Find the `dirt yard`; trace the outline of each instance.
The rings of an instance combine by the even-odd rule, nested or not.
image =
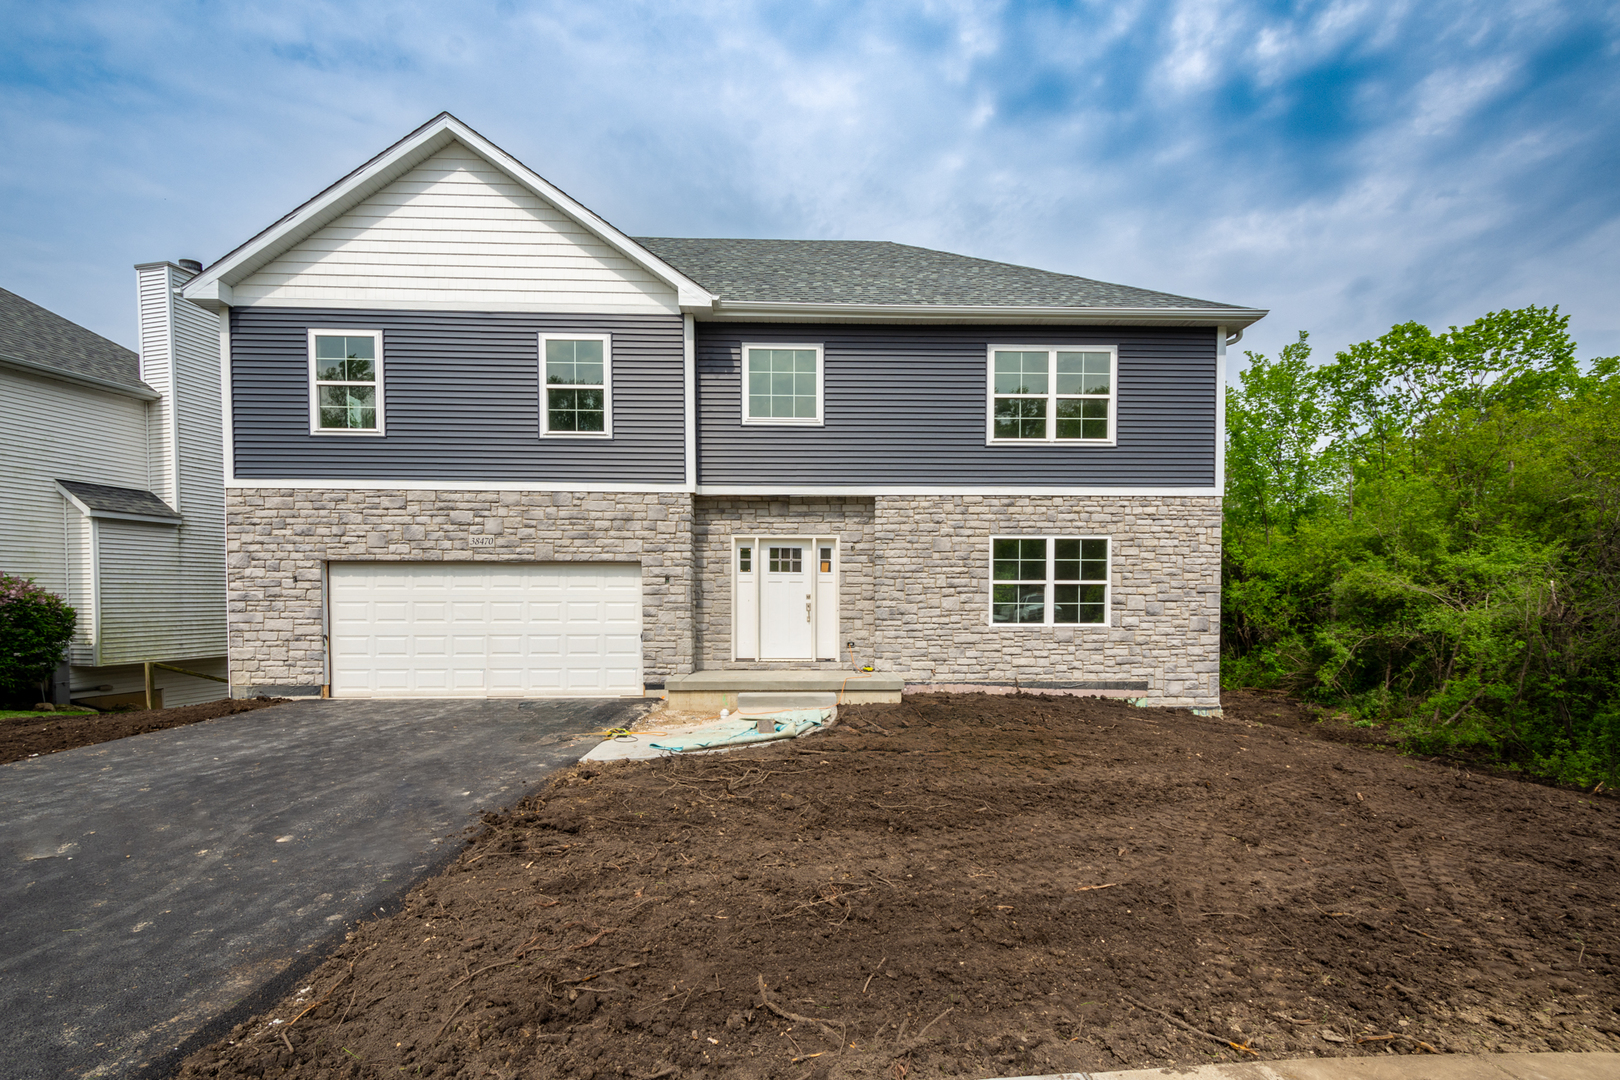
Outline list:
[[[165,709],[96,713],[38,713],[0,719],[0,764],[64,750],[101,743],[133,735],[162,730],[249,711],[284,702],[287,698],[230,699]]]
[[[838,729],[803,740],[728,754],[575,769],[487,826],[450,870],[413,891],[402,914],[359,927],[298,994],[186,1060],[181,1077],[677,1077],[906,1078],[1010,1075],[1317,1055],[1620,1049],[1620,802],[1457,770],[1338,740],[1379,738],[1378,732],[1313,724],[1311,714],[1273,696],[1233,695],[1225,720],[1076,697],[938,695],[843,709]]]

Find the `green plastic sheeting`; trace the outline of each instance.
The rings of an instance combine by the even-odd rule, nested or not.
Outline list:
[[[766,717],[774,722],[775,731],[769,733],[757,731],[755,718],[732,719],[700,727],[673,737],[649,744],[653,749],[675,753],[728,748],[741,745],[793,738],[829,724],[833,714],[832,709],[807,709],[779,712]]]

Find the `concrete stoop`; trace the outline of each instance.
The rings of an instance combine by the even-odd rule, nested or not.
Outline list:
[[[721,710],[817,707],[835,704],[898,703],[906,686],[904,677],[895,673],[834,670],[779,669],[775,670],[708,670],[666,678],[665,686],[667,706],[680,711],[717,713]],[[750,700],[745,706],[738,695]]]
[[[1067,1073],[1008,1078],[1004,1080],[1615,1080],[1620,1077],[1620,1052],[1582,1053],[1424,1054],[1313,1058],[1089,1073]]]

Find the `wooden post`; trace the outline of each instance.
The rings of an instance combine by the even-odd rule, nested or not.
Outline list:
[[[148,710],[156,708],[156,699],[154,665],[152,662],[144,662],[144,673],[145,705]]]

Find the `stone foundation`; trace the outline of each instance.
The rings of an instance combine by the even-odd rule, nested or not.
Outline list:
[[[227,602],[232,694],[243,697],[265,688],[317,688],[329,682],[323,637],[324,573],[327,561],[639,561],[642,567],[644,671],[649,679],[692,671],[692,498],[684,493],[483,492],[232,488],[226,491]],[[472,536],[492,537],[494,546],[472,547]]]

